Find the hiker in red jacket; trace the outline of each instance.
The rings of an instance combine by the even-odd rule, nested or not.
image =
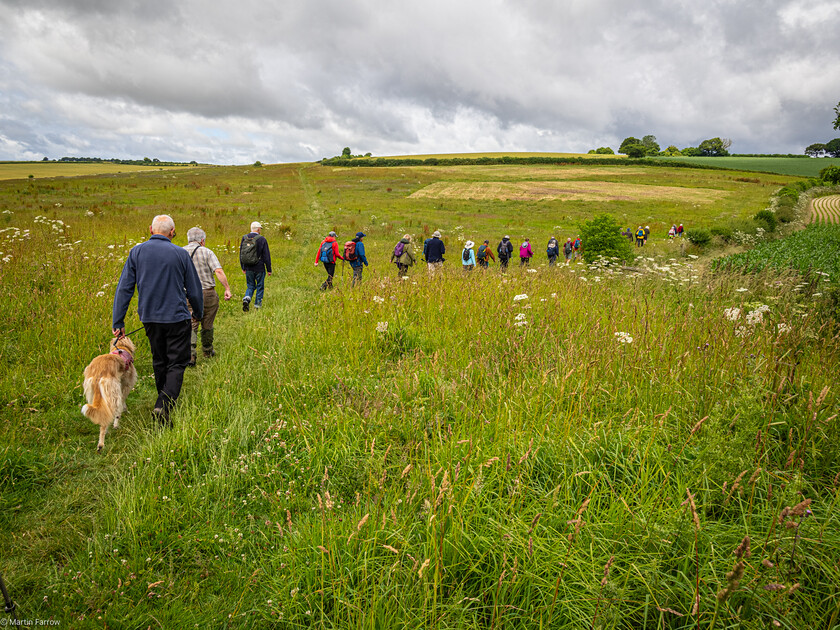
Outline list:
[[[316,258],[315,267],[320,263],[323,263],[328,275],[326,280],[320,287],[322,291],[333,288],[333,278],[335,271],[336,260],[344,260],[339,252],[336,233],[332,230],[327,237],[321,243]]]

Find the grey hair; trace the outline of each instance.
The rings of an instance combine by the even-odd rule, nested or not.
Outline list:
[[[159,215],[154,217],[151,226],[152,233],[165,235],[170,233],[175,227],[174,221],[169,215]]]
[[[199,243],[206,240],[206,234],[200,227],[194,227],[189,229],[187,233],[188,243],[194,242]]]

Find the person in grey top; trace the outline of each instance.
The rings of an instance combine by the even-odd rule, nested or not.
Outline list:
[[[198,227],[193,227],[187,232],[188,244],[184,248],[189,254],[200,280],[203,294],[204,308],[203,318],[199,320],[193,317],[191,321],[191,357],[188,366],[194,367],[197,359],[197,344],[199,327],[201,328],[202,350],[205,358],[215,357],[214,342],[214,322],[219,306],[219,299],[214,282],[217,277],[224,288],[224,301],[230,300],[232,295],[228,280],[215,253],[206,246],[206,233]]]

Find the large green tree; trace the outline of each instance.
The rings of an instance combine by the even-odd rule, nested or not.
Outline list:
[[[836,105],[834,109],[836,116],[836,117],[833,123],[833,128],[836,130],[840,130],[840,102],[838,102],[837,107]]]
[[[840,138],[836,138],[826,143],[825,148],[827,154],[833,157],[840,157]]]
[[[815,143],[810,145],[805,149],[804,153],[811,157],[822,157],[826,150],[826,145],[822,143]]]
[[[702,141],[698,147],[702,156],[729,156],[728,147],[732,142],[716,137]]]
[[[637,138],[630,136],[632,137],[626,137],[622,142],[619,148],[618,153],[623,154],[628,154],[626,149],[632,145],[641,145],[641,141]]]
[[[657,155],[660,151],[660,146],[657,142],[655,136],[651,135],[646,135],[642,138],[641,143],[645,148],[646,155]]]

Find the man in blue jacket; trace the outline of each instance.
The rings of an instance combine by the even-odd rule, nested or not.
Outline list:
[[[361,285],[362,279],[363,266],[368,266],[368,262],[366,257],[364,245],[362,241],[366,235],[362,232],[357,232],[352,241],[355,245],[355,249],[352,255],[348,252],[347,246],[345,246],[345,259],[347,259],[353,271],[353,276],[351,286],[355,286],[357,282]]]
[[[436,230],[432,235],[432,237],[425,246],[425,256],[429,272],[433,274],[436,269],[442,266],[444,260],[445,246],[441,238],[441,233]]]
[[[125,316],[136,287],[138,294],[137,311],[150,343],[156,387],[158,395],[153,412],[160,422],[168,424],[171,411],[180,393],[185,369],[190,359],[191,314],[187,306],[188,299],[194,316],[201,319],[203,315],[203,295],[200,280],[188,253],[170,241],[175,235],[174,221],[167,214],[154,217],[150,229],[151,237],[147,241],[132,248],[124,265],[114,298],[112,321],[112,332],[117,337],[125,335]]]

